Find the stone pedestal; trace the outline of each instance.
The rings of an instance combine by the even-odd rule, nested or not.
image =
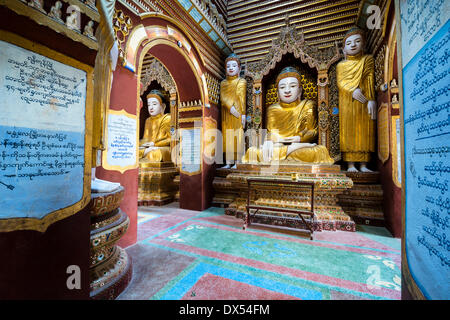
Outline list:
[[[138,205],[143,206],[152,205],[157,206],[161,206],[174,201],[177,191],[177,187],[174,183],[174,177],[178,174],[178,170],[172,162],[148,162],[142,161],[139,165],[138,201]]]
[[[379,180],[380,176],[379,172],[366,173],[358,172],[354,173],[346,172],[346,174],[354,183],[352,188],[344,191],[343,193],[339,195],[339,203],[347,214],[351,216],[354,221],[359,224],[378,226],[384,226],[383,199],[383,190]]]
[[[124,188],[122,187],[112,193],[92,193],[89,208],[91,218],[90,255],[90,297],[97,300],[114,299],[126,288],[131,279],[132,273],[132,266],[131,261],[125,250],[116,245],[117,241],[124,235],[128,228],[129,224],[129,219],[127,215],[119,209],[120,204],[124,196]]]
[[[226,214],[234,215],[238,218],[245,218],[248,189],[247,191],[247,179],[251,177],[285,179],[292,180],[293,178],[303,181],[313,181],[315,190],[314,203],[314,231],[333,230],[355,231],[355,222],[344,211],[338,203],[338,196],[353,186],[352,180],[343,173],[338,165],[321,165],[290,163],[286,162],[276,167],[267,165],[255,164],[239,164],[236,170],[226,176],[226,190],[232,190],[238,194],[225,210]],[[257,205],[304,209],[309,211],[311,198],[309,189],[295,189],[287,187],[268,185],[257,188],[256,196],[250,201]],[[266,223],[270,220],[276,225],[288,227],[296,227],[301,226],[297,215],[287,213],[279,214],[276,219],[267,219],[265,212],[261,211],[251,220],[256,223]]]

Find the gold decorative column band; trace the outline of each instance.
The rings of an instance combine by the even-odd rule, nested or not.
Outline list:
[[[377,120],[378,128],[378,157],[380,161],[384,164],[388,160],[389,156],[389,142],[390,144],[389,137],[389,111],[388,106],[385,102],[380,107],[378,111],[378,122]]]
[[[330,149],[329,129],[329,115],[330,117],[328,98],[328,70],[320,70],[318,76],[317,88],[318,102],[318,109],[319,133],[319,144],[327,147],[327,149]]]
[[[253,118],[254,124],[258,127],[261,125],[262,121],[262,79],[257,79],[259,80],[254,80],[253,87],[253,103],[254,107],[253,112]]]
[[[201,117],[194,117],[190,118],[186,118],[180,119],[179,118],[178,123],[182,124],[180,123],[187,123],[202,122],[203,120],[203,118]]]
[[[201,111],[203,110],[203,106],[200,100],[199,101],[195,101],[183,102],[180,103],[179,110],[180,114],[182,112],[197,111]]]
[[[397,122],[400,122],[400,116],[391,116],[391,142],[392,164],[392,178],[394,183],[397,187],[402,188],[401,177],[401,164],[399,167],[399,160],[402,155],[398,153],[401,152],[401,148],[399,146],[399,142],[400,136],[397,131]],[[399,127],[399,131],[401,130]]]

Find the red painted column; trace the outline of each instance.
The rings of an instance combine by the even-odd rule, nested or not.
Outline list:
[[[137,206],[138,184],[138,168],[125,171],[123,174],[118,171],[107,170],[102,167],[98,167],[96,171],[97,178],[113,182],[119,182],[125,189],[125,194],[120,208],[130,217],[130,224],[128,230],[118,243],[119,247],[127,247],[137,242]],[[127,112],[134,115],[137,115],[138,84],[137,75],[126,69],[118,65],[113,75],[113,78],[109,109],[118,111],[123,109]]]

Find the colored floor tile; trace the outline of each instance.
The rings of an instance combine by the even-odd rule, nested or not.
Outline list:
[[[130,286],[120,295],[119,299],[223,299],[227,300],[280,299],[351,299],[400,299],[400,239],[392,238],[386,229],[363,226],[356,232],[315,232],[317,240],[312,241],[275,232],[242,230],[241,220],[225,215],[223,208],[210,208],[202,212],[182,210],[172,204],[164,207],[152,208],[140,207],[141,221],[138,226],[138,243],[125,249],[133,259],[134,273]]]
[[[210,228],[200,225],[191,225],[165,239],[195,247],[260,261],[292,268],[357,282],[366,283],[370,276],[365,271],[370,267],[377,268],[381,276],[380,280],[388,283],[393,281],[394,276],[401,273],[391,259],[374,255],[365,255],[345,250],[341,250],[267,238],[263,236],[256,236],[214,228]]]

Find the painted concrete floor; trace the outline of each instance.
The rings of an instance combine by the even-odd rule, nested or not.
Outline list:
[[[142,300],[151,299],[178,300],[182,299],[221,300],[282,300],[305,299],[309,300],[386,299],[401,299],[400,283],[401,241],[392,237],[386,228],[358,226],[357,232],[330,231],[314,232],[314,241],[301,237],[250,229],[242,231],[242,220],[224,214],[224,208],[211,208],[202,212],[178,209],[178,202],[162,207],[138,207],[138,243],[125,249],[133,260],[133,277],[128,287],[117,299],[124,300]]]

